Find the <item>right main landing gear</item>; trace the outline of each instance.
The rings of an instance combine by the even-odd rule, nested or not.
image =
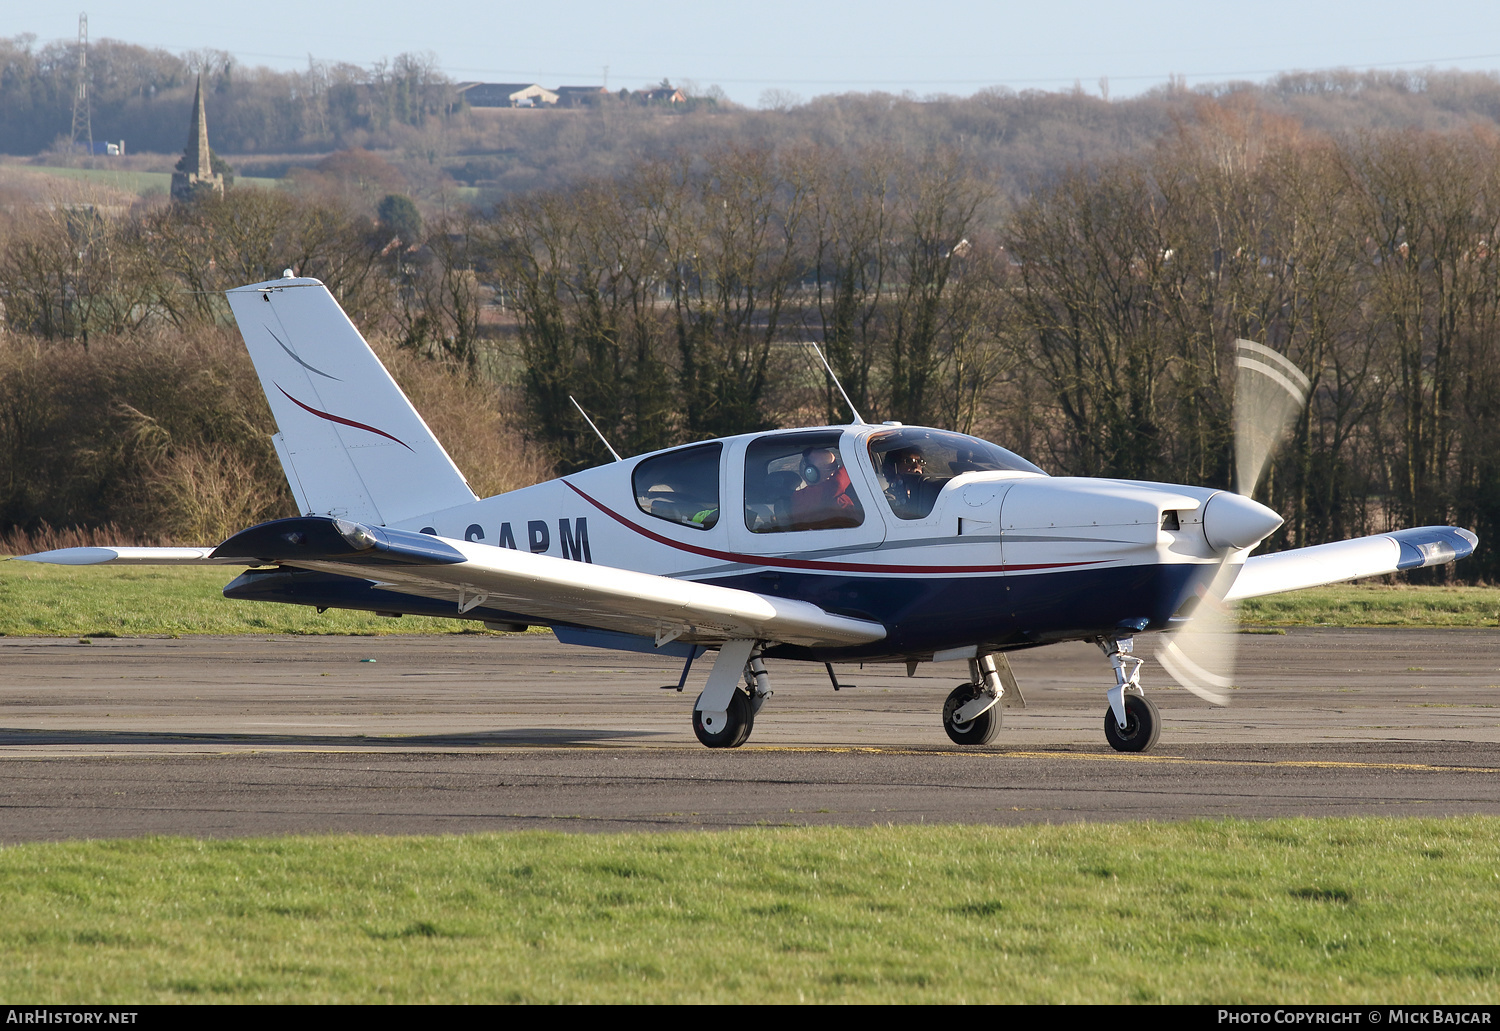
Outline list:
[[[707,685],[694,704],[693,725],[695,736],[708,748],[734,748],[743,744],[751,734],[755,717],[771,694],[765,663],[760,657],[758,641],[738,640],[722,644]],[[713,706],[715,701],[725,707],[721,710]]]
[[[743,690],[736,690],[732,696],[727,711],[720,713],[706,713],[701,709],[702,695],[695,704],[693,718],[693,729],[699,741],[708,748],[732,748],[740,746],[747,740],[753,728],[754,713],[750,697]]]

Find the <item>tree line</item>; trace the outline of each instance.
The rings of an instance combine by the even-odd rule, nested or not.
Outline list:
[[[444,442],[476,491],[487,494],[527,485],[546,475],[547,465],[513,427],[520,422],[510,393],[477,373],[472,359],[455,358],[425,334],[416,296],[394,288],[405,262],[425,263],[388,223],[373,221],[345,203],[274,190],[232,189],[222,198],[130,208],[61,200],[0,214],[0,534],[17,547],[94,541],[213,543],[254,522],[295,513],[270,441],[274,422],[223,295],[228,288],[278,277],[287,266],[324,280],[367,334],[387,366]],[[381,205],[392,221],[414,230],[409,202]]]
[[[198,74],[203,76],[207,113],[215,148],[225,153],[295,151],[343,140],[356,144],[402,137],[402,128],[416,129],[455,108],[452,84],[430,54],[406,53],[368,67],[336,62],[311,62],[305,71],[283,72],[237,64],[229,54],[208,50],[180,54],[102,38],[90,44],[87,65],[92,130],[97,141],[125,139],[128,152],[170,153],[180,149],[186,137]],[[34,36],[0,37],[0,153],[36,154],[66,140],[71,124],[79,61],[77,43],[57,41],[37,47]]]
[[[254,189],[127,216],[45,209],[11,219],[0,261],[0,289],[9,325],[5,349],[75,347],[166,332],[193,336],[226,324],[221,289],[277,275],[284,266],[325,279],[358,324],[459,382],[499,381],[524,414],[515,419],[562,473],[607,457],[568,399],[575,396],[623,454],[772,426],[850,418],[811,347],[821,347],[862,416],[986,434],[1054,472],[1232,485],[1233,341],[1252,338],[1285,354],[1314,380],[1310,399],[1260,491],[1288,520],[1270,546],[1300,546],[1404,525],[1456,522],[1481,534],[1481,553],[1457,573],[1489,580],[1500,478],[1497,321],[1500,316],[1500,138],[1485,129],[1316,134],[1241,97],[1203,100],[1149,151],[1066,170],[1017,199],[962,148],[749,143],[636,162],[621,173],[513,196],[491,209],[429,218],[415,241],[333,203]],[[12,504],[0,517],[21,524],[33,515]]]
[[[1244,98],[1317,131],[1350,133],[1384,127],[1450,128],[1467,124],[1500,126],[1500,77],[1492,73],[1437,71],[1298,72],[1263,83],[1227,82],[1187,89],[1177,80],[1128,98],[1111,97],[1106,79],[1062,91],[985,89],[969,96],[845,92],[803,100],[779,91],[757,111],[731,104],[714,88],[683,84],[701,103],[652,108],[618,101],[572,111],[471,112],[454,92],[455,84],[430,54],[405,53],[369,66],[311,60],[305,69],[284,72],[242,64],[212,49],[177,53],[102,38],[91,43],[88,70],[95,140],[125,140],[130,154],[174,154],[185,141],[196,74],[203,74],[211,142],[245,176],[278,177],[333,150],[367,147],[482,190],[490,201],[565,182],[624,173],[642,157],[665,159],[680,151],[702,153],[733,142],[782,148],[807,142],[842,150],[883,144],[909,151],[954,146],[1016,199],[1066,167],[1147,151],[1203,98]],[[27,34],[0,39],[0,154],[27,155],[43,152],[68,137],[78,64],[76,42],[44,43]]]
[[[1151,153],[1065,172],[1012,205],[958,150],[722,149],[697,158],[643,163],[623,177],[515,198],[464,229],[475,277],[514,313],[532,420],[568,470],[603,457],[565,400],[576,395],[610,436],[631,450],[814,418],[840,422],[849,416],[807,348],[821,345],[862,416],[984,432],[1056,472],[1232,485],[1233,341],[1248,337],[1281,351],[1312,376],[1313,393],[1261,491],[1289,519],[1270,547],[1301,546],[1406,525],[1458,522],[1490,541],[1499,528],[1500,328],[1500,137],[1487,130],[1322,135],[1234,100],[1204,103]],[[1491,578],[1496,554],[1486,545],[1464,575]]]

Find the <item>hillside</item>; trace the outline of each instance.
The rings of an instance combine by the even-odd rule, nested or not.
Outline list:
[[[612,97],[585,109],[471,109],[464,105],[450,78],[428,58],[406,54],[376,68],[319,64],[294,73],[239,65],[226,55],[188,57],[105,39],[91,45],[89,63],[94,138],[126,141],[127,153],[176,154],[184,143],[197,73],[203,73],[212,145],[250,177],[280,178],[293,168],[313,165],[332,152],[360,148],[378,153],[429,193],[446,181],[478,188],[487,200],[541,187],[617,173],[640,160],[702,153],[721,144],[784,147],[811,144],[845,150],[879,144],[921,153],[939,147],[959,149],[1014,196],[1070,167],[1148,150],[1206,98],[1238,97],[1309,130],[1340,135],[1386,129],[1447,130],[1477,125],[1500,130],[1500,75],[1493,73],[1324,70],[1281,75],[1265,83],[1231,82],[1189,89],[1170,83],[1131,98],[1108,99],[1080,90],[1061,92],[984,90],[967,97],[847,93],[768,110],[750,110],[727,102],[712,87],[686,104],[646,106]],[[76,60],[71,43],[37,46],[29,36],[0,39],[0,153],[34,158],[56,147],[70,125]]]

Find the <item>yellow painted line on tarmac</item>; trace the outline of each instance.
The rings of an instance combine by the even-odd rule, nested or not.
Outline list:
[[[1390,763],[1317,760],[1249,760],[1199,759],[1182,756],[1081,754],[1075,753],[1013,752],[1003,754],[1026,758],[1048,758],[1069,757],[1094,761],[1118,761],[1211,766],[1217,765],[1293,768],[1315,768],[1365,770],[1398,770],[1428,772],[1449,772],[1500,773],[1500,767],[1465,767],[1412,763]]]
[[[1198,766],[1202,767],[1225,766],[1265,768],[1376,770],[1445,773],[1500,774],[1500,767],[1449,766],[1414,763],[1391,763],[1320,760],[1246,760],[1198,758],[1184,756],[1006,750],[996,751],[924,749],[872,746],[748,746],[739,749],[739,754],[760,753],[829,754],[909,756],[944,756],[975,759],[1026,759]],[[203,758],[277,754],[334,754],[375,756],[408,753],[441,754],[456,752],[500,753],[518,751],[621,751],[698,752],[702,749],[686,745],[651,745],[623,748],[597,744],[560,744],[530,743],[506,746],[482,745],[431,745],[396,747],[363,747],[302,745],[270,743],[235,749],[179,751],[149,744],[125,746],[109,751],[45,751],[46,746],[11,746],[0,748],[0,761],[28,761],[54,759]]]
[[[1363,770],[1393,770],[1452,773],[1456,772],[1500,774],[1500,767],[1447,766],[1415,763],[1389,763],[1310,760],[1244,760],[1193,758],[1187,756],[1029,751],[918,750],[872,746],[848,747],[750,746],[746,751],[883,754],[888,755],[944,755],[977,758],[1002,759],[1007,758],[1066,760],[1208,766],[1245,766],[1265,768],[1317,768]]]

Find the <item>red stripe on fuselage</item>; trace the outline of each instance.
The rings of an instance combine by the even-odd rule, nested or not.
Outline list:
[[[377,428],[315,409],[297,399],[276,384],[279,391],[291,401],[306,411],[320,418],[339,424],[361,429],[387,438],[414,452],[405,442],[384,431]]]
[[[564,484],[592,505],[621,524],[653,541],[678,550],[723,561],[751,565],[823,571],[912,574],[997,573],[1071,567],[1098,563],[1090,562],[973,566],[913,566],[834,562],[751,555],[727,552],[685,544],[655,533],[612,510],[564,479]]]

